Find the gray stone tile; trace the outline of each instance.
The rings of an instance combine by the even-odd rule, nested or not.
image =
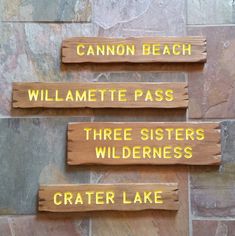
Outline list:
[[[85,118],[14,118],[10,119],[0,119],[0,147],[1,151],[0,156],[0,214],[32,214],[36,213],[37,192],[40,184],[84,183],[89,182],[89,171],[85,168],[73,168],[66,166],[66,137],[67,123],[70,121],[88,121],[91,119]]]
[[[175,35],[173,36],[185,34],[185,0],[167,0],[163,1],[155,0],[132,0],[128,1],[124,0],[116,0],[110,1],[102,0],[94,1],[93,12],[94,12],[93,21],[100,26],[104,30],[100,30],[100,34],[107,36],[119,37],[138,36]]]
[[[235,23],[235,2],[232,0],[217,0],[219,1],[211,0],[187,0],[187,18],[188,16],[187,23],[190,24],[200,24],[207,25],[226,24],[231,24]]]
[[[55,0],[51,1],[45,0],[10,0],[12,1],[6,0],[0,0],[0,16],[1,16],[0,20],[5,21],[28,22],[34,21],[43,22],[60,22],[58,21],[66,22],[70,21],[77,22],[89,22],[91,19],[92,10],[91,4],[91,0],[71,0],[67,1],[61,0]]]
[[[222,163],[220,167],[193,167],[191,173],[191,198],[192,210],[193,216],[208,217],[234,217],[235,215],[235,159],[235,121],[223,121],[222,124]]]

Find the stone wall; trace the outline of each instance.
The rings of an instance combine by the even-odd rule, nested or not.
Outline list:
[[[235,3],[231,0],[205,0],[84,0],[0,0],[0,160],[0,236],[41,236],[54,235],[137,236],[168,235],[185,236],[189,235],[200,236],[212,236],[234,235],[235,229],[235,80]],[[133,167],[69,167],[65,165],[66,149],[66,130],[68,121],[209,121],[221,121],[222,131],[222,164],[219,168],[211,167]],[[189,81],[189,110],[127,109],[78,109],[56,110],[50,109],[16,110],[11,108],[11,98],[12,82],[41,81],[125,82]],[[38,214],[36,208],[38,184],[79,183],[151,182],[172,182],[179,181],[181,206],[177,213],[164,211],[128,212],[107,212],[83,214]],[[60,51],[62,39],[74,36],[104,36],[117,37],[140,36],[157,36],[203,35],[207,36],[208,61],[204,67],[197,65],[129,65],[121,63],[116,65],[61,65]]]

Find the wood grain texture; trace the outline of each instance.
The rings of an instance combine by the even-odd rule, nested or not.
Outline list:
[[[147,37],[125,38],[106,38],[98,37],[100,38],[90,37],[80,37],[68,39],[63,41],[62,48],[62,63],[84,63],[88,62],[97,63],[110,63],[123,62],[138,63],[161,62],[205,62],[207,57],[206,48],[206,38],[199,36],[194,37]],[[91,54],[87,49],[87,45],[90,45],[96,49],[98,44],[98,46],[116,45],[134,45],[135,51],[133,54],[125,52],[125,54],[119,52],[119,56],[117,53],[112,54],[106,52],[102,54],[96,52]],[[168,45],[171,50],[175,44],[191,44],[191,51],[190,55],[182,55],[184,54],[177,55],[162,53],[164,50],[164,45]],[[152,53],[143,53],[143,44],[157,45],[157,48],[154,54],[152,48]],[[79,49],[79,55],[77,52],[77,45],[86,45],[85,48]]]
[[[55,185],[41,186],[39,192],[39,205],[38,207],[39,211],[60,212],[75,212],[98,211],[104,211],[108,210],[117,211],[135,211],[151,209],[172,210],[177,210],[179,206],[178,193],[178,185],[175,183],[149,183],[135,184],[129,183],[131,184],[92,184],[70,185]],[[79,195],[79,201],[77,200]]]
[[[53,108],[81,108],[85,107],[96,108],[107,108],[111,107],[118,108],[139,108],[143,107],[156,108],[186,108],[188,105],[188,94],[187,83],[167,82],[157,83],[13,83],[13,108],[34,108],[38,107]],[[37,92],[38,96],[37,100],[31,99],[29,94],[33,91]],[[73,99],[67,99],[70,92],[70,90],[73,97]],[[80,97],[76,97],[78,91]],[[43,98],[41,95],[43,91]]]
[[[68,136],[67,161],[69,165],[93,164],[116,165],[144,164],[153,165],[171,165],[175,164],[194,165],[218,165],[221,161],[221,147],[220,128],[218,123],[129,123],[105,123],[70,123],[68,127]]]

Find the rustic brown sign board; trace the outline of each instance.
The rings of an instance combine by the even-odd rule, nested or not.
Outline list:
[[[165,82],[161,83],[13,83],[13,108],[33,108],[37,107],[54,108],[79,108],[83,107],[98,108],[112,107],[117,108],[139,108],[143,107],[156,108],[186,108],[188,105],[188,94],[187,83],[168,83]]]
[[[141,123],[103,123],[70,123],[68,126],[68,132],[67,163],[70,165],[93,164],[117,165],[143,164],[154,165],[170,165],[174,164],[195,165],[219,165],[221,161],[220,129],[218,123]]]
[[[105,63],[128,62],[132,63],[169,62],[205,62],[207,57],[206,48],[206,38],[199,36],[190,36],[186,37],[149,37],[127,38],[112,38],[90,37],[78,37],[65,40],[62,45],[62,63],[84,63],[88,62],[97,63]]]
[[[75,212],[98,211],[104,211],[108,210],[119,211],[135,211],[151,209],[174,210],[178,210],[178,185],[175,183],[154,183],[152,184],[148,183],[140,184],[93,184],[69,185],[41,186],[39,192],[39,211],[60,212]]]

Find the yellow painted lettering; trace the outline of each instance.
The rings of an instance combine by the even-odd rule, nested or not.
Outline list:
[[[181,45],[179,44],[173,44],[173,50],[172,48],[173,54],[173,55],[177,55],[176,56],[181,54],[181,50],[179,49],[181,49]]]
[[[184,152],[185,152],[184,156],[187,160],[188,159],[192,158],[193,153],[192,152],[192,147],[188,147],[190,146],[186,147],[185,146]]]
[[[114,199],[115,193],[110,191],[108,192],[106,192],[106,204],[110,204],[110,203],[114,204],[115,203]]]
[[[146,97],[145,96],[145,101],[153,101],[153,98],[150,90],[147,90]]]
[[[158,204],[163,204],[163,200],[161,195],[162,193],[162,191],[155,191],[154,194],[155,203]]]
[[[101,205],[104,204],[104,192],[96,192],[96,203],[97,205]]]
[[[118,101],[121,102],[126,102],[127,101],[126,94],[127,90],[126,89],[122,89],[118,91]]]
[[[81,92],[78,90],[76,90],[75,95],[75,100],[78,101],[86,101],[87,93],[87,91],[85,90]]]
[[[152,192],[144,192],[144,203],[152,203],[153,202],[151,198]]]
[[[127,195],[125,191],[123,193],[123,204],[131,204],[132,202],[131,201],[127,199]]]
[[[83,200],[81,194],[79,193],[77,193],[75,201],[75,205],[80,204],[82,205],[83,204]]]
[[[92,201],[92,195],[94,195],[94,191],[89,191],[91,192],[85,192],[85,193],[87,196],[88,205],[91,205]]]
[[[170,101],[169,102],[174,100],[174,95],[172,94],[174,94],[173,90],[169,89],[168,90],[167,89],[165,93],[166,97],[166,101]]]
[[[136,89],[134,93],[135,102],[136,101],[137,101],[139,97],[143,96],[143,90],[140,89]]]
[[[135,55],[135,45],[127,45],[126,48],[126,55]]]
[[[53,101],[53,98],[50,98],[49,95],[49,91],[47,90],[45,90],[45,101],[49,101],[47,102],[52,101]]]
[[[168,45],[164,45],[163,55],[171,55],[170,49]]]
[[[105,45],[97,45],[96,49],[97,53],[96,51],[97,55],[105,55]]]
[[[127,141],[131,141],[132,139],[132,128],[125,128],[124,131],[124,140]]]
[[[192,45],[190,44],[183,44],[183,55],[191,55],[192,53]]]
[[[140,159],[141,157],[140,152],[141,146],[134,146],[133,149],[133,159]]]
[[[153,49],[153,55],[157,56],[161,54],[160,49],[160,44],[154,44],[152,45]]]
[[[66,98],[66,101],[74,101],[73,95],[71,90],[68,90]]]
[[[150,44],[143,44],[142,47],[142,54],[145,55],[150,55],[151,51],[150,48],[151,50]]]
[[[184,140],[183,133],[184,129],[182,128],[176,128],[175,133],[175,137],[176,135],[175,139],[178,141],[183,141]]]
[[[141,204],[142,203],[142,199],[139,192],[136,192],[134,200],[134,204],[139,203]]]
[[[89,45],[88,48],[87,53],[88,57],[90,55],[94,56],[95,54],[94,49],[92,45]]]
[[[95,147],[96,157],[97,158],[105,158],[106,154],[106,147]]]
[[[70,204],[70,205],[74,204],[72,202],[73,194],[70,192],[65,192],[64,195],[64,205]]]
[[[38,100],[39,92],[39,90],[33,90],[29,89],[28,92],[29,101],[34,101],[32,100],[37,101]]]
[[[55,193],[53,198],[54,202],[55,203],[53,204],[58,206],[62,204],[62,200],[58,199],[62,197],[62,193],[58,192],[56,193]]]
[[[171,153],[171,151],[172,147],[170,146],[166,146],[162,149],[164,149],[164,158],[167,159],[171,159],[172,158]]]
[[[90,138],[89,133],[90,135],[90,131],[93,129],[91,128],[84,128],[84,130],[86,134],[86,140],[89,140]]]
[[[57,90],[55,90],[55,101],[59,101],[57,102],[62,101],[64,101],[64,99],[59,97],[59,91]]]
[[[199,140],[200,141],[205,139],[205,134],[204,129],[200,128],[196,130],[197,140]]]
[[[117,50],[117,55],[121,56],[125,55],[125,46],[123,44],[119,44],[118,46],[117,44],[116,52]]]
[[[86,47],[82,44],[78,44],[77,47],[77,55],[82,56],[86,55],[85,54],[84,50],[85,48]],[[81,50],[82,48],[83,50],[84,51]]]
[[[160,89],[159,89],[155,91],[155,97],[156,95],[155,100],[156,101],[158,101],[159,102],[163,100],[163,91]]]
[[[95,102],[96,100],[96,90],[94,89],[90,89],[88,92],[88,98],[90,102]]]
[[[131,155],[131,151],[130,147],[126,146],[123,146],[122,151],[122,158],[124,159],[128,159]]]
[[[178,159],[182,158],[182,148],[178,146],[174,148],[174,158]]]

